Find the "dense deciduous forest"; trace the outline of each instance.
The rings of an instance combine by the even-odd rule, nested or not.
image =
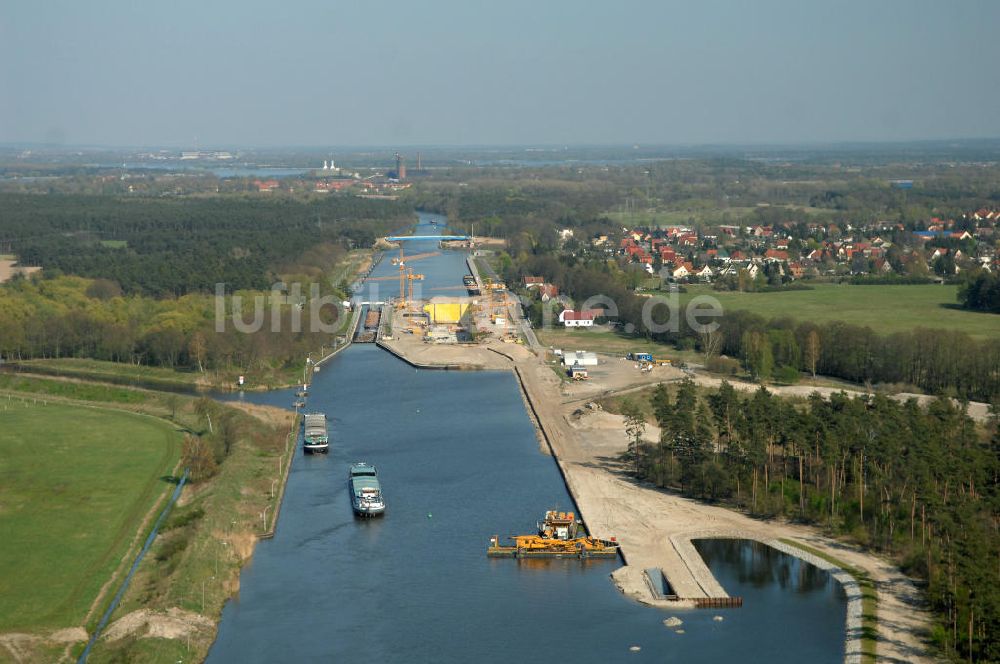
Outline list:
[[[22,264],[43,266],[47,271],[114,280],[126,294],[140,293],[155,296],[178,296],[194,292],[212,292],[216,283],[225,282],[230,289],[266,289],[275,281],[276,268],[283,263],[292,262],[314,245],[329,241],[346,247],[371,246],[375,239],[399,226],[412,213],[412,207],[399,202],[338,196],[315,200],[278,197],[245,196],[166,198],[0,194],[0,251],[17,254]]]
[[[291,323],[292,309],[288,305],[279,307],[280,324],[272,331],[270,302],[266,302],[265,325],[253,333],[240,332],[230,320],[231,302],[226,305],[227,323],[223,332],[216,331],[215,301],[210,295],[193,294],[175,298],[156,299],[137,295],[114,295],[114,282],[63,276],[50,279],[18,279],[0,290],[0,355],[9,360],[68,357],[77,357],[205,371],[238,372],[252,374],[272,369],[299,365],[308,353],[332,342],[332,335],[311,328],[307,309],[300,329],[296,330]],[[339,312],[332,308],[322,312],[324,322],[334,323]],[[249,323],[253,318],[252,299],[241,318]]]
[[[978,269],[976,272],[967,276],[963,281],[958,294],[959,301],[962,306],[969,309],[993,313],[1000,313],[1000,275],[994,274]]]
[[[939,618],[932,637],[947,652],[972,661],[1000,660],[1000,530],[995,516],[1000,512],[1000,432],[997,417],[984,432],[949,399],[938,399],[924,409],[913,400],[901,403],[880,395],[852,398],[842,394],[825,399],[816,393],[807,400],[778,399],[764,388],[745,398],[727,383],[701,397],[690,379],[671,390],[660,384],[649,399],[661,436],[654,445],[642,444],[633,427],[630,454],[639,477],[702,499],[731,501],[753,514],[789,517],[824,525],[876,549],[896,555],[907,572],[928,581],[928,596]],[[644,417],[637,403],[622,404],[627,423]]]
[[[791,367],[796,374],[800,371],[842,378],[856,383],[912,385],[932,394],[950,394],[964,398],[990,401],[1000,393],[1000,340],[976,340],[964,333],[952,330],[920,329],[887,335],[876,334],[869,328],[843,322],[817,323],[808,322],[798,323],[789,318],[767,320],[749,311],[726,312],[720,320],[721,352],[741,359],[752,376],[763,381],[773,379],[783,367]],[[699,344],[705,344],[703,337],[696,337]]]
[[[291,324],[292,307],[286,302],[279,309],[280,325],[272,332],[269,302],[267,325],[253,334],[240,333],[230,321],[223,332],[216,332],[214,292],[217,283],[225,283],[225,293],[268,290],[279,279],[303,284],[302,292],[308,296],[310,283],[316,282],[322,294],[345,298],[345,283],[330,283],[331,271],[351,247],[364,246],[412,219],[412,207],[397,202],[339,197],[312,201],[283,198],[231,197],[164,199],[44,195],[0,195],[0,245],[17,253],[22,263],[43,265],[43,275],[16,279],[0,287],[0,356],[16,359],[79,357],[198,370],[249,373],[299,365],[307,353],[333,341],[330,334],[311,329],[307,308],[300,329]],[[322,320],[331,322],[340,312],[323,310]],[[225,313],[230,314],[233,302],[227,300]],[[247,310],[243,319],[252,320],[253,314]]]

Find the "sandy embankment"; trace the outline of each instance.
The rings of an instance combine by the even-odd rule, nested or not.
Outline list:
[[[868,573],[878,588],[878,656],[881,661],[932,661],[923,640],[929,620],[915,585],[890,562],[819,534],[818,529],[775,521],[760,521],[731,510],[702,503],[635,482],[621,465],[620,456],[627,446],[622,417],[579,407],[579,400],[565,398],[560,381],[548,367],[532,361],[518,363],[519,374],[584,520],[593,534],[601,538],[617,537],[627,564],[613,575],[622,592],[644,603],[665,606],[678,605],[653,599],[642,572],[647,567],[660,567],[680,598],[694,598],[724,594],[701,560],[684,546],[693,537],[740,537],[774,543],[778,540],[798,541]],[[600,384],[570,389],[577,392],[601,392]],[[849,659],[857,659],[857,643],[848,647]],[[651,426],[645,436],[657,440],[658,432]],[[609,374],[621,374],[612,367]]]

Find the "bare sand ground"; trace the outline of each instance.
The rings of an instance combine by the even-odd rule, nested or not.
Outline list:
[[[174,639],[183,638],[200,630],[210,632],[216,628],[213,620],[205,616],[175,607],[159,612],[146,609],[140,609],[127,614],[109,625],[102,637],[110,642],[129,636],[141,636]]]
[[[776,395],[785,396],[807,397],[812,393],[817,392],[826,398],[833,394],[844,392],[852,396],[866,394],[864,391],[835,387],[798,385],[780,386],[767,385],[767,389]],[[969,402],[967,414],[978,422],[986,421],[989,415],[989,404],[978,402]],[[698,385],[717,388],[722,382],[722,378],[699,372],[691,375],[693,379]],[[927,405],[937,397],[913,393],[899,393],[890,396],[899,401],[905,401],[913,397],[922,405]],[[761,385],[739,381],[729,380],[730,384],[735,388],[744,392],[752,392],[758,390]]]
[[[16,260],[4,259],[0,259],[0,283],[4,283],[10,279],[16,274],[20,273],[29,276],[33,273],[39,271],[41,267],[18,266]]]
[[[889,561],[824,536],[816,529],[783,522],[756,520],[735,511],[702,503],[637,483],[627,473],[619,458],[628,445],[621,416],[578,408],[579,399],[592,390],[596,394],[632,387],[621,383],[623,374],[612,366],[607,369],[609,380],[605,383],[598,374],[587,386],[564,386],[551,369],[530,361],[518,363],[519,373],[583,517],[593,534],[602,538],[617,537],[628,565],[613,575],[622,592],[645,603],[655,604],[641,572],[646,567],[661,567],[680,597],[702,597],[712,582],[704,578],[705,570],[685,561],[671,540],[717,533],[727,537],[743,535],[753,539],[798,541],[868,573],[876,584],[878,595],[878,656],[880,661],[913,662],[930,660],[924,640],[929,619],[916,586]],[[670,373],[658,376],[638,377],[639,381],[667,380]],[[647,428],[647,438],[658,439],[658,430]]]

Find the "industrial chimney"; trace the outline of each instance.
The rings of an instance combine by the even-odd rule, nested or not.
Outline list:
[[[395,155],[396,161],[396,174],[398,180],[402,180],[406,179],[406,170],[405,161],[404,157],[397,152]]]

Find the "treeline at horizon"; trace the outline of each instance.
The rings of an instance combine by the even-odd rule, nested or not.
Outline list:
[[[346,249],[372,246],[374,241],[413,217],[413,207],[402,202],[333,195],[300,198],[253,195],[163,198],[112,196],[0,194],[0,248],[17,256],[21,265],[41,266],[51,278],[62,273],[114,281],[124,294],[140,294],[153,297],[177,297],[197,292],[212,293],[217,283],[225,283],[231,290],[265,290],[314,246],[330,242]]]

